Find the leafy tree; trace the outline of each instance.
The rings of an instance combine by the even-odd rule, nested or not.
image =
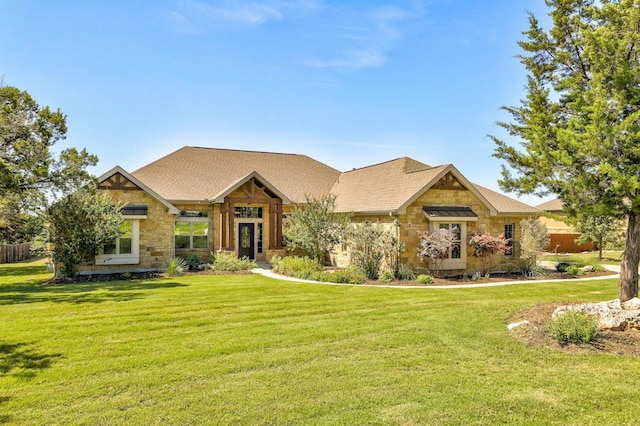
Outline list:
[[[418,255],[422,261],[426,257],[430,259],[430,266],[436,275],[441,275],[444,259],[448,258],[450,252],[458,244],[456,234],[447,229],[442,228],[432,232],[425,231],[420,234],[420,246],[418,251]]]
[[[319,199],[306,196],[306,206],[295,206],[294,212],[290,215],[286,231],[286,236],[289,247],[304,249],[317,263],[322,263],[327,257],[331,249],[340,243],[351,220],[351,215],[335,213],[336,195],[329,195]]]
[[[0,192],[2,199],[0,206],[0,227],[3,241],[28,240],[34,236],[38,229],[36,217],[40,214],[48,198],[68,193],[90,182],[92,177],[84,169],[97,163],[97,157],[89,154],[85,150],[79,151],[74,148],[62,150],[58,156],[53,155],[52,148],[58,141],[65,139],[66,131],[66,116],[59,110],[53,111],[48,107],[40,107],[29,94],[14,87],[3,85],[0,81]]]
[[[52,257],[56,265],[56,274],[72,278],[78,274],[83,263],[91,262],[100,251],[104,245],[113,241],[120,236],[120,224],[122,220],[121,208],[122,204],[114,202],[108,194],[97,192],[93,190],[82,189],[64,197],[47,209],[46,216],[50,229],[50,240],[54,246]]]
[[[368,278],[373,280],[377,279],[380,271],[384,264],[389,269],[387,272],[393,271],[392,276],[395,274],[396,264],[398,254],[402,249],[395,230],[391,230],[380,224],[374,224],[367,222],[362,224],[355,224],[348,234],[348,241],[351,264],[363,271]]]
[[[640,8],[637,0],[545,0],[550,10],[551,24],[548,30],[543,28],[533,14],[529,14],[529,29],[523,33],[527,38],[518,44],[523,50],[520,60],[528,72],[526,94],[518,106],[502,107],[512,118],[511,122],[498,122],[511,136],[521,139],[521,150],[493,136],[497,146],[494,156],[504,160],[515,172],[515,176],[504,166],[500,183],[503,189],[520,193],[557,194],[571,215],[602,211],[613,217],[627,217],[626,246],[622,257],[619,296],[623,302],[638,295],[638,266],[640,259],[640,72]]]
[[[473,256],[480,258],[482,263],[482,273],[487,274],[490,272],[492,261],[495,256],[500,254],[504,254],[508,248],[507,241],[504,234],[502,234],[495,236],[485,231],[472,233],[468,244],[474,249]]]
[[[599,252],[599,259],[602,260],[602,254],[604,249],[614,246],[619,246],[624,239],[624,233],[621,226],[621,220],[617,218],[606,215],[581,215],[577,217],[576,226],[576,230],[581,233],[580,237],[576,239],[576,243],[581,244],[592,242],[597,245]]]
[[[520,223],[521,235],[520,239],[519,256],[521,260],[521,266],[522,272],[533,272],[536,268],[538,256],[548,248],[550,240],[549,234],[545,225],[536,219],[523,219]]]

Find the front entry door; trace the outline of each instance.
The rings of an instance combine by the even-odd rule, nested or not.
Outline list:
[[[240,223],[238,226],[238,236],[239,240],[238,257],[240,258],[247,257],[252,260],[256,259],[255,258],[255,223]]]

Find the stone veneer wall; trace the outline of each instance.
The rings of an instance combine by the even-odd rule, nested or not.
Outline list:
[[[140,219],[139,238],[139,264],[135,265],[85,265],[82,271],[89,272],[132,271],[139,270],[161,269],[173,256],[173,245],[174,215],[169,213],[167,207],[143,191],[130,190],[107,190],[114,200],[136,205],[148,205],[147,219]]]

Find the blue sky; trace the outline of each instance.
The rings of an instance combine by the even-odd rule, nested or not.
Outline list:
[[[313,0],[132,0],[86,1],[0,0],[0,73],[5,83],[27,91],[41,104],[61,109],[68,117],[68,139],[55,147],[59,150],[68,146],[83,147],[100,158],[98,166],[91,170],[97,176],[118,164],[130,172],[185,145],[306,154],[341,171],[407,156],[432,165],[452,163],[471,181],[498,191],[500,161],[491,157],[495,147],[487,134],[504,135],[494,122],[508,119],[499,106],[517,104],[524,93],[525,73],[515,56],[527,22],[526,10],[546,17],[543,0],[431,0],[347,1]],[[534,205],[546,200],[526,196],[522,200]]]

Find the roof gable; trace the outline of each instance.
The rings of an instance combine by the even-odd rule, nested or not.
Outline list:
[[[274,186],[258,173],[254,171],[248,175],[241,178],[231,184],[220,192],[209,199],[210,202],[217,203],[222,203],[226,197],[236,190],[241,188],[244,184],[249,183],[251,184],[252,192],[256,189],[258,190],[254,192],[264,192],[267,196],[280,198],[284,204],[291,204],[291,201]],[[247,196],[255,196],[254,193],[248,193]]]
[[[109,190],[121,189],[124,190],[133,190],[131,189],[141,190],[147,193],[162,204],[166,206],[170,214],[178,214],[179,210],[174,206],[146,185],[119,166],[116,166],[105,173],[98,178],[99,188]]]

